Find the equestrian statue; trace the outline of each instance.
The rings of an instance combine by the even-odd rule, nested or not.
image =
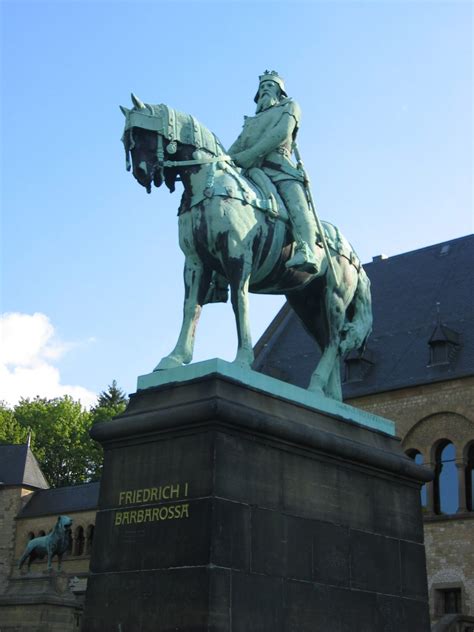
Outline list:
[[[266,71],[260,77],[255,101],[257,105],[256,116],[246,118],[242,132],[227,152],[214,134],[192,116],[177,111],[163,104],[155,105],[145,104],[132,93],[133,109],[120,107],[126,118],[123,137],[128,171],[132,168],[134,177],[150,194],[152,183],[158,188],[164,183],[172,193],[178,180],[184,189],[179,208],[179,244],[185,256],[184,277],[185,295],[181,330],[175,348],[159,362],[155,371],[173,368],[192,361],[196,325],[203,305],[227,300],[229,287],[237,326],[238,346],[235,362],[250,369],[254,358],[249,322],[249,292],[264,294],[283,294],[321,350],[322,356],[310,380],[309,389],[341,401],[340,358],[345,354],[364,347],[372,327],[370,282],[353,248],[334,225],[318,220],[309,181],[296,144],[301,115],[299,105],[287,95],[283,80],[275,71]]]

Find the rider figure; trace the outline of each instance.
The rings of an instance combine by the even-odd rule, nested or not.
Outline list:
[[[301,114],[298,104],[286,95],[283,79],[274,71],[267,71],[259,77],[259,87],[254,99],[257,104],[256,115],[252,117],[245,117],[243,130],[228,152],[237,165],[245,169],[256,167],[261,168],[275,185],[284,202],[289,214],[296,244],[295,252],[292,258],[286,263],[286,267],[302,270],[312,273],[319,273],[322,250],[316,246],[316,222],[308,204],[304,186],[304,178],[302,172],[296,168],[291,158],[293,144],[298,130]]]

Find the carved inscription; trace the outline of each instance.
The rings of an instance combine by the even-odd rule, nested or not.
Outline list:
[[[114,526],[118,526],[189,518],[189,504],[184,502],[179,502],[179,504],[170,504],[169,501],[182,501],[188,497],[189,484],[187,483],[171,483],[155,487],[120,491],[118,501],[118,505],[126,505],[155,504],[155,506],[149,506],[142,508],[125,509],[116,511],[114,519]]]

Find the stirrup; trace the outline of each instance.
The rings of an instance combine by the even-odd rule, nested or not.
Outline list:
[[[317,261],[312,252],[305,248],[306,249],[297,249],[294,255],[286,262],[285,267],[288,268],[293,268],[313,274],[317,274],[320,268]]]

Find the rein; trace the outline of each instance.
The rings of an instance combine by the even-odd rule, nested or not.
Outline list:
[[[167,168],[171,167],[188,166],[207,164],[216,163],[222,161],[232,161],[231,157],[227,155],[223,155],[221,156],[198,159],[177,161],[173,161],[167,160],[162,163],[163,167]]]

